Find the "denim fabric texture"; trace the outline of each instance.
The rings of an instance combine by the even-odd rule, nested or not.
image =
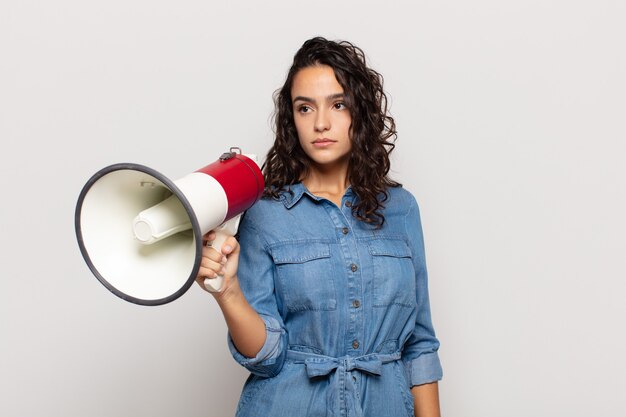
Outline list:
[[[423,238],[418,206],[413,196],[403,188],[391,188],[384,208],[385,224],[378,231],[353,217],[350,207],[357,199],[349,187],[339,208],[332,201],[312,195],[302,184],[296,184],[278,200],[262,199],[247,211],[240,225],[239,238],[241,249],[238,277],[246,298],[265,321],[267,336],[264,346],[255,358],[247,358],[239,353],[229,337],[229,347],[235,360],[252,373],[244,385],[237,411],[238,417],[257,416],[286,417],[302,416],[391,417],[413,416],[413,402],[410,387],[442,379],[442,371],[437,351],[439,346],[431,321]]]

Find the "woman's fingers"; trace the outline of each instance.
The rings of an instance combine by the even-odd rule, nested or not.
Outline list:
[[[203,236],[203,245],[206,246],[208,242],[212,242],[216,238],[216,234],[215,231],[212,230],[208,232]]]
[[[202,273],[212,271],[220,275],[223,275],[223,270],[227,260],[225,256],[217,252],[214,248],[208,247],[203,247],[203,253],[200,266],[199,275],[203,276]],[[205,274],[208,276],[211,274]]]
[[[225,281],[219,281],[222,290],[230,285],[233,278],[236,274],[238,265],[239,244],[235,237],[231,236],[227,237],[223,242],[220,247],[212,246],[206,246],[206,242],[212,242],[216,239],[216,234],[213,230],[203,236],[203,241],[205,245],[202,249],[202,257],[200,267],[196,279],[197,283],[205,290],[209,290],[204,284],[206,278],[212,279],[220,277]]]
[[[238,253],[239,251],[239,244],[235,237],[228,237],[222,246],[221,250],[222,254],[227,255],[227,256],[233,253]]]
[[[216,248],[205,246],[204,246],[202,250],[202,255],[203,259],[207,259],[207,260],[219,263],[225,263],[226,259],[226,255],[220,254]]]

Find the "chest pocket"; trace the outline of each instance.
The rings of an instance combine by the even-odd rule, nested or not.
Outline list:
[[[397,239],[380,239],[368,242],[368,248],[373,260],[374,273],[372,286],[373,292],[374,307],[385,307],[393,304],[408,307],[414,307],[416,303],[415,272],[412,260],[412,254],[405,241]]]
[[[278,286],[277,290],[284,301],[285,307],[290,311],[319,310],[335,310],[337,305],[335,285],[334,281],[336,273],[331,257],[330,245],[327,243],[308,242],[304,243],[291,243],[271,248],[271,254],[276,265]]]

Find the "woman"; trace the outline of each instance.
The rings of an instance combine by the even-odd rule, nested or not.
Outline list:
[[[380,75],[367,67],[363,51],[349,43],[316,38],[306,41],[296,54],[284,86],[276,92],[276,139],[263,167],[266,182],[265,197],[247,211],[240,225],[239,240],[227,240],[220,252],[206,248],[197,281],[224,275],[224,290],[214,295],[229,327],[229,346],[235,359],[252,372],[244,387],[237,412],[237,416],[429,416],[440,416],[437,383],[442,374],[437,352],[439,344],[431,324],[422,233],[418,207],[412,195],[388,178],[389,156],[396,134],[394,120],[387,115],[387,104]]]

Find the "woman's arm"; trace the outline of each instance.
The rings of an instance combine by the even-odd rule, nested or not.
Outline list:
[[[414,403],[415,417],[440,417],[440,410],[438,388],[438,383],[436,382],[415,386],[410,389],[414,399]]]
[[[259,315],[250,305],[245,298],[237,282],[236,288],[228,297],[215,296],[224,316],[231,337],[234,344],[241,354],[249,358],[255,358],[264,345],[266,338],[266,329],[265,324]]]
[[[224,243],[221,249],[221,254],[212,248],[204,246],[202,263],[196,280],[201,287],[206,290],[204,283],[205,277],[214,278],[219,274],[224,276],[223,290],[218,293],[212,293],[223,313],[232,341],[241,354],[249,358],[254,358],[264,345],[266,338],[266,325],[259,315],[250,305],[244,296],[239,285],[237,274],[239,251],[239,244],[234,237],[230,237]],[[207,237],[209,241],[215,239],[212,231]]]
[[[422,417],[440,417],[438,386],[437,381],[442,378],[442,370],[438,355],[439,342],[435,335],[434,329],[432,324],[428,288],[428,277],[425,259],[424,241],[418,204],[412,197],[405,224],[409,238],[409,243],[413,256],[416,284],[416,299],[417,313],[415,327],[403,350],[403,358],[409,378],[409,382],[414,399],[415,416]]]

